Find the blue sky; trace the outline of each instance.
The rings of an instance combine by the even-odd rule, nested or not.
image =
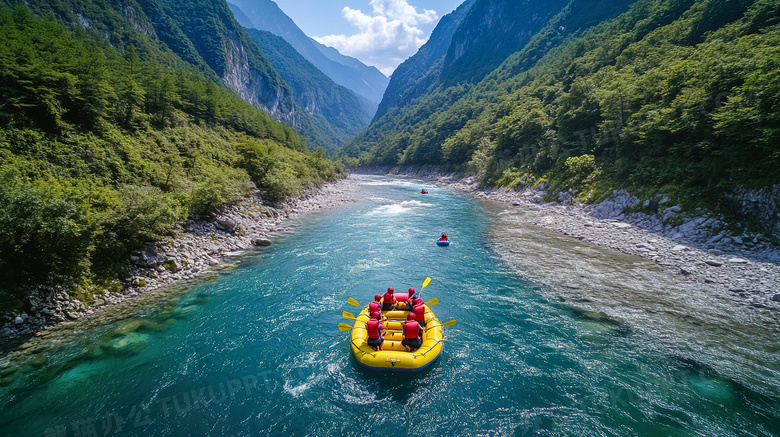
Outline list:
[[[324,44],[336,48],[343,54],[357,58],[366,64],[375,66],[389,76],[398,65],[417,51],[421,45],[425,43],[441,17],[451,12],[465,0],[274,0],[278,5],[306,34]]]

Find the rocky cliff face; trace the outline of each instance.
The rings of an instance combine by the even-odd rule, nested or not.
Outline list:
[[[474,4],[477,0],[467,0],[453,12],[443,17],[435,28],[427,42],[420,48],[416,54],[399,65],[392,76],[374,118],[375,120],[383,116],[389,108],[400,107],[425,93],[440,78],[441,63],[451,43],[453,35]]]
[[[614,17],[628,9],[634,1],[608,0],[553,0],[548,2],[492,0],[470,0],[465,2],[454,12],[442,18],[426,44],[413,56],[399,66],[392,77],[374,120],[378,120],[391,108],[403,108],[415,99],[436,90],[439,86],[448,87],[459,83],[476,84],[514,53],[522,51],[527,53],[518,62],[514,74],[530,66],[566,38],[576,34],[606,19]]]
[[[309,62],[288,43],[284,39],[269,32],[255,29],[245,29],[255,44],[259,47],[282,78],[289,86],[295,102],[314,120],[319,123],[320,128],[327,131],[334,142],[332,150],[325,147],[326,151],[334,151],[336,147],[366,127],[370,121],[373,111],[369,110],[370,103],[352,91],[335,83],[326,75]]]
[[[332,48],[323,46],[310,38],[271,0],[231,0],[229,4],[234,13],[240,10],[246,27],[270,32],[285,39],[299,53],[336,83],[349,89],[372,103],[371,112],[375,111],[375,106],[382,98],[383,93],[388,83],[388,79],[374,67],[367,66],[356,59],[345,56]]]
[[[176,23],[206,62],[219,76],[228,87],[232,89],[244,100],[263,110],[276,119],[286,122],[296,129],[301,127],[293,123],[296,108],[291,91],[258,48],[234,18],[226,3],[219,1],[213,1],[198,5],[193,2],[181,2],[169,0],[162,0],[163,9]]]
[[[484,75],[493,70],[511,54],[520,50],[556,15],[568,4],[571,0],[551,0],[543,2],[527,0],[517,1],[495,0],[477,0],[452,37],[443,66],[443,76],[448,83],[463,82],[475,83],[482,79]]]
[[[244,100],[266,112],[279,121],[284,122],[295,128],[295,108],[287,102],[291,101],[290,90],[278,83],[271,83],[266,75],[260,74],[257,70],[252,68],[242,40],[237,33],[233,33],[225,50],[225,68],[222,78],[225,84],[232,89]]]

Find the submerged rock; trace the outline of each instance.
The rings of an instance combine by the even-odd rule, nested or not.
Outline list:
[[[710,378],[702,376],[690,376],[686,378],[686,383],[698,396],[719,404],[724,404],[730,401],[733,396],[733,391],[728,382],[718,379]]]
[[[48,357],[45,355],[41,354],[35,356],[26,363],[26,364],[35,368],[39,368],[44,366],[44,365],[48,363]]]
[[[3,387],[11,385],[16,379],[16,375],[11,375],[9,376],[0,378],[0,387]]]
[[[613,325],[620,325],[620,322],[612,318],[605,313],[592,311],[577,307],[573,306],[568,306],[568,308],[574,312],[579,317],[589,321]]]
[[[137,353],[145,347],[149,339],[149,335],[137,333],[134,332],[111,340],[106,346],[110,351],[121,353]]]

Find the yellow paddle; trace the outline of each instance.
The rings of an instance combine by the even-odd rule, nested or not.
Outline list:
[[[427,276],[423,283],[422,287],[417,295],[418,299],[421,299],[421,295],[425,287],[431,282],[431,278]]]
[[[358,301],[353,298],[349,297],[348,299],[348,303],[351,305],[360,307],[361,306]]]
[[[454,319],[451,320],[441,324],[441,326],[452,326],[456,325],[456,320]]]

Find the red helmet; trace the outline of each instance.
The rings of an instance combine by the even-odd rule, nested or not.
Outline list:
[[[408,289],[409,295],[410,296],[411,296],[416,292],[415,288],[411,287]]]
[[[410,321],[414,320],[415,318],[415,314],[413,313],[409,313],[407,316],[407,320]]]
[[[388,287],[387,292],[392,293],[394,293],[394,288],[392,287]]]
[[[381,313],[378,311],[376,311],[372,313],[370,318],[379,320],[381,317]]]
[[[381,300],[382,296],[378,294],[376,295],[375,296],[374,300],[378,302],[379,301]]]

